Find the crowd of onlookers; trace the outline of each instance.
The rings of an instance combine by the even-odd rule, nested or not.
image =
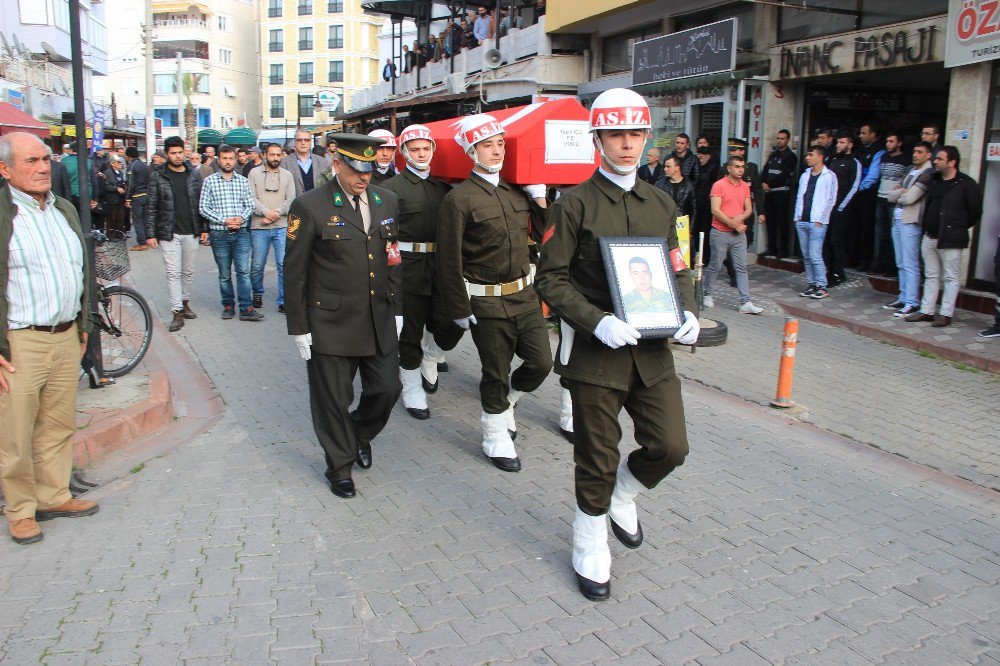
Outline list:
[[[428,36],[424,41],[414,40],[411,45],[402,45],[402,53],[393,58],[387,58],[382,71],[382,78],[387,82],[401,74],[408,74],[430,63],[438,63],[449,59],[465,50],[493,43],[496,39],[506,36],[511,29],[520,29],[538,22],[539,18],[545,14],[545,0],[538,0],[526,2],[521,1],[511,6],[501,6],[498,16],[496,8],[480,7],[468,10],[464,15],[452,19],[446,18],[431,22]]]

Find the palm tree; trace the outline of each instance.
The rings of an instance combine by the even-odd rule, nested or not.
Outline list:
[[[194,150],[197,150],[197,119],[196,110],[191,101],[191,95],[197,92],[204,74],[192,73],[188,72],[183,74],[182,81],[182,90],[186,103],[184,110],[184,123],[186,134],[186,141],[191,145]]]

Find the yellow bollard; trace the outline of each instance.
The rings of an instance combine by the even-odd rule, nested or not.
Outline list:
[[[795,405],[791,398],[791,390],[797,344],[798,318],[786,317],[784,329],[781,355],[776,395],[771,401],[772,406],[780,408],[787,408]]]

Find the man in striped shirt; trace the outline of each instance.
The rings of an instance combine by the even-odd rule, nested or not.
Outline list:
[[[207,177],[203,183],[200,202],[200,214],[208,220],[212,249],[219,271],[219,281],[223,308],[222,319],[231,319],[235,316],[234,306],[238,303],[240,321],[261,321],[265,316],[253,308],[251,298],[250,262],[252,245],[249,225],[249,221],[254,209],[253,195],[247,178],[235,172],[236,161],[235,148],[224,144],[219,147],[218,156],[219,171]],[[236,291],[235,300],[232,280],[232,274],[234,266],[236,275]]]
[[[87,290],[90,269],[79,219],[71,203],[51,193],[51,151],[36,137],[26,133],[12,133],[0,138],[0,174],[8,183],[0,189],[0,286],[0,370],[0,482],[6,502],[9,534],[16,543],[25,544],[42,540],[38,520],[91,515],[99,510],[97,503],[74,499],[69,490],[73,451],[70,437],[74,433],[79,364],[91,325]]]

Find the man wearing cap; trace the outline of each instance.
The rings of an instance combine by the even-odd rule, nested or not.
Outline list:
[[[377,129],[369,133],[369,136],[380,139],[384,141],[377,149],[376,154],[375,169],[372,173],[372,183],[381,186],[387,181],[397,175],[394,162],[397,144],[396,139],[390,131],[383,129]]]
[[[430,166],[436,146],[428,128],[422,125],[410,125],[399,136],[400,149],[408,165],[403,172],[385,182],[384,187],[396,193],[399,199],[399,247],[402,253],[403,289],[403,325],[399,341],[400,373],[403,386],[402,396],[405,409],[412,417],[423,420],[430,417],[426,394],[436,392],[438,385],[438,363],[443,362],[445,352],[454,349],[465,331],[443,314],[441,299],[436,277],[436,244],[438,232],[439,211],[451,186],[430,174]],[[425,328],[429,334],[426,344],[422,344]]]
[[[262,165],[264,161],[262,149],[257,146],[254,146],[249,149],[249,159],[243,169],[242,174],[248,178],[251,171],[255,168]],[[278,147],[280,151],[280,145]]]
[[[594,601],[609,598],[611,557],[608,545],[607,515],[616,537],[628,548],[637,548],[644,540],[634,501],[640,491],[653,488],[684,461],[688,448],[680,384],[666,338],[645,338],[633,326],[609,313],[614,310],[599,239],[624,236],[664,238],[684,309],[682,322],[673,337],[682,344],[694,344],[699,331],[692,280],[678,246],[675,204],[667,194],[637,178],[636,172],[651,125],[649,109],[644,99],[632,90],[611,88],[594,99],[589,125],[602,162],[592,177],[557,200],[550,212],[543,237],[537,291],[563,321],[556,370],[572,396],[576,505],[573,527],[573,564],[581,594]],[[622,432],[618,417],[623,407],[633,419],[638,447],[621,464],[618,447]]]
[[[398,336],[402,324],[401,261],[397,244],[397,197],[392,191],[370,185],[379,139],[353,134],[336,134],[337,148],[332,165],[336,173],[332,181],[295,199],[289,209],[284,275],[287,327],[307,365],[312,421],[320,445],[324,450],[332,493],[342,498],[355,497],[356,491],[351,474],[354,461],[365,470],[372,465],[371,442],[385,426],[400,394]],[[348,412],[353,399],[353,380],[360,368],[362,392],[356,411]]]
[[[480,393],[482,406],[483,450],[497,468],[514,473],[522,468],[512,441],[517,432],[513,409],[520,396],[539,387],[551,370],[552,361],[546,328],[537,296],[530,286],[535,276],[529,253],[530,235],[544,226],[545,185],[530,185],[523,192],[500,179],[505,154],[503,126],[492,116],[480,114],[463,118],[455,140],[473,160],[472,174],[446,196],[441,208],[437,252],[437,269],[445,316],[464,329],[470,329],[483,366]],[[511,362],[516,353],[524,362],[511,374]]]

